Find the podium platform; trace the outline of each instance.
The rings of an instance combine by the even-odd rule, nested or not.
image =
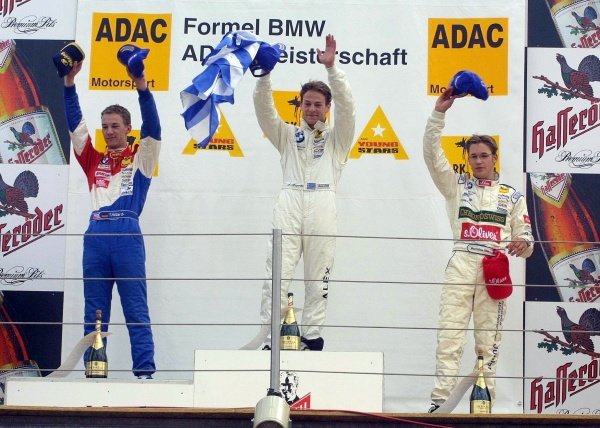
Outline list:
[[[142,380],[136,379],[128,380],[114,379],[72,379],[21,377],[8,378],[6,383],[5,400],[5,405],[26,406],[69,407],[193,407],[194,386],[192,381],[178,380]]]
[[[326,409],[343,409],[367,412],[381,412],[383,407],[383,353],[371,352],[336,352],[282,351],[280,355],[280,389],[293,410]],[[195,354],[194,395],[194,406],[210,408],[254,407],[259,400],[265,396],[270,385],[270,351],[205,351],[197,350]]]
[[[5,404],[9,406],[77,407],[90,407],[239,408],[254,408],[259,400],[265,396],[270,385],[270,351],[214,351],[196,350],[193,380],[87,379],[20,377],[9,377],[6,382]],[[280,389],[293,410],[328,409],[340,409],[367,412],[381,412],[383,407],[383,354],[368,352],[318,352],[282,351],[280,355]]]

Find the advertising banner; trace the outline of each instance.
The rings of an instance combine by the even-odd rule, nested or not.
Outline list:
[[[74,36],[78,0],[1,0],[0,5],[0,39],[28,39],[51,40],[72,40]]]
[[[599,253],[600,203],[596,189],[600,184],[598,164],[600,153],[597,148],[599,88],[594,76],[597,60],[598,32],[598,14],[600,3],[594,0],[560,1],[531,1],[528,5],[527,93],[525,133],[526,167],[531,190],[528,194],[528,206],[538,244],[526,267],[525,344],[525,413],[579,414],[592,415],[598,414],[596,394],[598,354],[594,350],[597,310],[593,307],[600,295]]]
[[[538,413],[596,415],[600,412],[597,400],[597,386],[600,382],[599,378],[598,353],[595,346],[597,331],[600,320],[600,311],[593,304],[567,303],[557,305],[550,302],[526,303],[526,336],[525,344],[527,355],[525,367],[525,413]]]
[[[527,147],[527,171],[534,173],[544,172],[597,174],[600,170],[600,151],[595,145],[600,131],[599,99],[600,61],[595,49],[528,48],[527,53],[527,109],[526,113]]]

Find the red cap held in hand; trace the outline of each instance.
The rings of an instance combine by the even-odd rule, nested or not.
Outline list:
[[[495,254],[491,256],[485,256],[482,261],[483,267],[483,272],[486,285],[487,291],[491,298],[497,300],[507,299],[512,293],[513,288],[509,272],[509,264],[507,256],[502,251],[495,251]]]

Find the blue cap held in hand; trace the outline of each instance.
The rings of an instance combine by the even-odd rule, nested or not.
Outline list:
[[[142,76],[144,69],[144,65],[143,60],[146,59],[150,49],[143,49],[131,44],[124,44],[119,50],[117,54],[117,58],[120,63],[127,67],[128,71],[135,77],[138,78]]]
[[[263,42],[260,46],[250,67],[251,73],[256,77],[261,77],[271,72],[278,62],[282,53],[284,53],[286,48],[284,44],[280,43],[270,44]]]
[[[57,70],[58,76],[62,78],[70,72],[73,67],[75,61],[80,62],[86,57],[81,47],[74,42],[71,42],[62,48],[59,53],[53,56],[52,59]]]
[[[463,70],[456,73],[452,79],[450,84],[453,88],[453,95],[460,96],[468,94],[485,101],[489,95],[487,87],[481,78],[473,72],[468,70]]]

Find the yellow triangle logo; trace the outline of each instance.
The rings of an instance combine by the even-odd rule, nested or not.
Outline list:
[[[392,154],[395,159],[407,160],[408,156],[385,114],[379,105],[351,150],[349,157],[354,159],[359,158],[364,154]]]
[[[107,145],[105,141],[104,136],[101,129],[96,129],[95,133],[94,144],[95,149],[100,152],[105,152],[107,148]],[[136,152],[140,143],[141,135],[141,130],[132,129],[127,137],[128,143],[132,146],[131,149]],[[158,162],[153,173],[153,177],[157,177],[159,170],[159,165]]]
[[[231,157],[244,157],[243,153],[223,113],[221,111],[219,126],[209,143],[205,148],[198,147],[196,139],[190,139],[188,143],[181,153],[185,155],[194,155],[198,150],[209,151],[227,151]]]

